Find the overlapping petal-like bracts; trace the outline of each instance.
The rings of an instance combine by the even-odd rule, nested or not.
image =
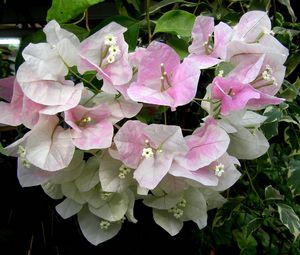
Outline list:
[[[44,28],[43,30],[46,36],[46,40],[51,46],[53,48],[57,51],[59,55],[67,66],[71,67],[75,65],[77,66],[78,64],[79,58],[79,54],[78,50],[80,42],[78,38],[72,33],[66,30],[61,28],[58,23],[54,20],[51,20]]]
[[[216,26],[214,26],[214,18],[200,15],[196,18],[192,32],[192,36],[193,40],[191,45],[189,47],[189,51],[190,55],[197,63],[199,68],[202,69],[208,68],[217,64],[226,58],[226,49],[227,45],[230,41],[232,36],[232,28],[225,23],[221,22]]]
[[[171,106],[172,108],[189,103],[194,97],[196,93],[200,72],[195,62],[189,58],[184,59],[183,63],[181,63],[178,55],[171,47],[163,43],[153,41],[144,53],[140,64],[138,68],[137,80],[131,84],[127,92],[129,96],[132,100],[153,104]]]
[[[13,94],[10,103],[0,102],[0,122],[4,124],[9,125],[16,126],[22,124],[31,129],[32,129],[37,122],[39,118],[39,113],[41,113],[53,115],[59,112],[75,107],[79,103],[81,96],[82,84],[75,86],[76,89],[70,99],[66,101],[64,105],[53,105],[49,106],[40,104],[33,101],[24,95],[23,91],[16,79],[11,80],[13,89]]]
[[[220,112],[224,115],[228,114],[232,111],[236,111],[241,110],[247,107],[261,108],[267,105],[274,104],[279,104],[284,101],[283,99],[267,95],[260,91],[254,88],[249,84],[240,82],[231,78],[215,77],[211,85],[211,93],[212,99],[220,100],[221,106]]]
[[[111,113],[110,109],[106,105],[100,105],[90,108],[85,107],[80,105],[70,110],[65,112],[65,119],[66,123],[72,127],[72,138],[74,145],[78,148],[83,150],[98,149],[107,148],[111,146],[112,139],[113,133],[113,126],[109,119]]]
[[[239,178],[241,174],[236,168],[234,164],[240,164],[235,158],[230,156],[225,152],[221,157],[218,158],[210,164],[193,171],[187,168],[180,166],[177,162],[172,165],[169,173],[174,176],[179,177],[183,177],[197,182],[203,185],[211,188],[218,191],[222,191],[227,189],[233,185]],[[221,174],[216,173],[216,168],[221,165],[223,173]]]
[[[124,118],[131,118],[137,115],[138,113],[141,109],[143,105],[140,103],[135,102],[130,99],[126,99],[122,96],[116,96],[115,94],[111,94],[103,92],[99,94],[91,101],[94,103],[98,105],[99,104],[104,104],[110,109],[111,113],[110,120],[114,123],[118,122],[119,121]],[[117,86],[120,87],[124,87],[122,86]]]
[[[185,137],[185,140],[189,148],[187,154],[176,156],[175,160],[179,165],[193,171],[203,167],[207,166],[220,157],[225,153],[228,147],[230,140],[228,134],[222,128],[217,125],[216,121],[212,118],[208,118],[202,127],[196,129],[193,134]]]
[[[155,188],[169,170],[175,156],[187,152],[187,146],[183,137],[180,127],[157,124],[146,125],[138,121],[127,121],[121,128],[115,136],[114,138],[114,142],[117,149],[118,157],[124,164],[134,169],[136,169],[133,176],[138,182],[140,186],[149,189]]]
[[[70,130],[65,130],[58,125],[59,120],[57,116],[41,115],[38,122],[31,131],[27,132],[23,137],[7,147],[6,150],[10,156],[19,156],[22,160],[24,164],[30,166],[31,164],[43,170],[52,171],[56,171],[68,166],[73,156],[75,149],[71,137]]]
[[[68,72],[68,68],[78,63],[78,53],[77,48],[79,44],[79,41],[76,36],[65,30],[60,28],[58,24],[54,21],[51,21],[44,29],[48,42],[49,43],[30,44],[23,50],[22,54],[25,60],[25,61],[19,68],[16,77],[25,95],[31,100],[42,105],[53,106],[65,105],[76,95],[80,97],[79,90],[82,90],[82,86],[74,86],[74,84],[71,80],[66,81],[64,77]]]
[[[270,33],[271,31],[271,22],[267,13],[268,12],[260,11],[252,11],[245,13],[240,19],[238,23],[234,28],[233,37],[232,40],[243,41],[247,43],[251,43],[256,42],[259,37],[266,33]]]
[[[76,94],[78,94],[78,90],[82,90],[82,86],[76,87],[72,81],[63,79],[68,71],[57,52],[48,44],[42,43],[40,44],[31,44],[24,49],[23,54],[25,61],[19,68],[16,77],[25,95],[33,101],[40,104],[49,106],[66,105],[69,100]]]
[[[236,67],[226,76],[231,77],[243,83],[249,83],[255,88],[261,91],[266,94],[273,96],[278,92],[280,88],[284,78],[286,68],[278,59],[276,54],[265,54],[245,54],[239,55],[232,57],[231,61]]]
[[[129,63],[128,54],[128,44],[125,42],[123,34],[128,29],[114,22],[112,22],[100,30],[83,41],[81,42],[79,51],[80,55],[80,62],[78,66],[79,72],[83,73],[89,70],[96,70],[99,78],[101,78],[113,85],[119,85],[126,84],[131,79],[132,75],[132,71],[131,67]],[[117,51],[113,56],[113,58],[109,59],[111,46],[116,47]],[[106,43],[108,36],[113,41],[112,44]]]

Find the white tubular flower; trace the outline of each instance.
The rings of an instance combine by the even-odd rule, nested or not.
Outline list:
[[[118,176],[120,179],[125,179],[127,175],[131,172],[131,169],[130,168],[125,166],[126,165],[122,165],[119,169],[120,172]]]
[[[109,192],[104,192],[102,193],[101,194],[101,198],[102,200],[106,200],[113,194]]]
[[[151,147],[146,147],[148,148],[144,148],[142,154],[143,157],[148,158],[152,158],[154,155],[153,151]]]
[[[105,220],[101,220],[99,226],[100,224],[100,228],[104,230],[106,230],[110,227],[111,223],[109,221]]]
[[[111,46],[116,44],[116,40],[117,40],[115,36],[111,34],[109,34],[105,36],[104,44],[108,46]]]
[[[116,45],[112,45],[109,47],[109,51],[110,55],[114,56],[118,56],[120,53],[121,52],[118,46]]]
[[[21,158],[24,158],[26,155],[26,150],[23,146],[19,145],[17,153]]]
[[[219,177],[221,177],[223,175],[224,171],[224,165],[221,163],[220,163],[216,166],[215,167],[215,175]]]
[[[115,56],[111,54],[106,58],[106,59],[109,64],[113,63],[115,60]]]

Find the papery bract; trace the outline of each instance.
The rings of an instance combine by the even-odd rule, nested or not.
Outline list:
[[[6,148],[9,153],[14,156],[18,156],[18,149],[21,145],[24,149],[24,159],[30,164],[32,164],[44,170],[49,171],[55,171],[59,170],[68,166],[73,156],[75,148],[72,143],[71,136],[69,130],[63,130],[63,128],[58,125],[58,118],[55,116],[51,116],[41,115],[38,122],[31,131],[27,132],[24,137],[18,140]]]
[[[227,45],[231,39],[232,35],[232,29],[225,23],[221,22],[216,26],[214,26],[214,18],[200,15],[196,18],[194,26],[192,32],[192,36],[193,40],[191,45],[189,47],[189,52],[192,59],[196,61],[200,69],[204,69],[208,68],[217,64],[226,57],[226,49]]]
[[[78,70],[82,73],[89,70],[96,70],[99,77],[105,80],[113,85],[119,85],[126,84],[131,79],[132,75],[132,70],[128,58],[128,46],[124,39],[123,33],[128,29],[114,22],[112,22],[100,30],[83,41],[80,45],[80,62],[78,66]],[[115,54],[111,53],[110,50],[113,46],[116,50]],[[110,60],[110,55],[112,57]]]
[[[84,150],[106,148],[110,147],[113,134],[113,128],[112,124],[108,119],[111,113],[109,109],[104,105],[99,105],[92,108],[88,108],[80,105],[70,110],[65,112],[65,121],[73,128],[72,133],[72,139],[75,146],[79,148]]]
[[[220,127],[217,124],[212,118],[206,120],[203,126],[195,130],[192,135],[184,137],[189,149],[186,155],[175,157],[178,164],[191,170],[195,170],[208,165],[214,161],[226,152],[228,146],[230,141],[229,137],[225,131]]]
[[[129,97],[133,100],[153,104],[170,106],[175,109],[178,106],[187,104],[192,100],[196,93],[200,72],[195,62],[188,58],[184,59],[183,63],[181,63],[178,55],[172,48],[165,44],[153,41],[148,47],[142,58],[140,63],[136,81],[132,83],[127,91]]]

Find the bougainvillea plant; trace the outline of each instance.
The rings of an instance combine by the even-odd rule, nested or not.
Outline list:
[[[19,66],[16,76],[2,80],[1,97],[7,101],[0,102],[0,122],[6,125],[17,126],[22,125],[27,128],[23,137],[4,148],[6,155],[18,157],[18,180],[23,187],[41,185],[46,194],[61,201],[55,209],[64,219],[76,215],[82,232],[88,241],[96,245],[116,236],[125,220],[136,224],[134,209],[136,200],[141,200],[145,206],[152,208],[154,221],[171,235],[179,233],[185,221],[192,221],[202,230],[207,224],[207,211],[221,206],[227,201],[223,194],[240,178],[243,167],[238,160],[253,160],[265,154],[269,148],[268,140],[260,128],[267,118],[262,112],[265,108],[283,103],[285,99],[276,96],[282,85],[286,71],[285,63],[290,51],[275,38],[268,13],[264,11],[248,11],[234,25],[215,21],[213,17],[201,14],[195,18],[188,39],[188,54],[183,55],[163,40],[153,39],[130,50],[124,36],[127,28],[113,21],[80,42],[76,35],[61,27],[57,21],[51,19],[43,29],[46,36],[46,42],[29,45],[21,52],[25,61]],[[181,106],[188,109],[191,105],[196,106],[202,115],[195,125],[188,121],[182,127],[178,119],[182,118]],[[216,70],[208,84],[201,84],[202,73]],[[158,22],[156,32],[163,32]]]

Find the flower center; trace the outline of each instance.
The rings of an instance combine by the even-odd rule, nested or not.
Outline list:
[[[151,147],[149,143],[149,140],[146,139],[145,141],[145,145],[146,145],[143,149],[142,153],[142,157],[149,158],[153,158],[155,153],[161,153],[163,152],[162,145],[161,145],[156,149]]]
[[[127,175],[131,172],[132,169],[124,165],[121,165],[120,169],[119,167],[119,172],[118,177],[121,179],[125,179]]]
[[[105,49],[101,48],[100,60],[99,67],[103,68],[107,66],[106,65],[114,63],[116,60],[116,58],[119,54],[120,56],[121,51],[117,44],[117,39],[114,35],[110,34],[109,34],[104,37],[105,38],[104,43],[105,47],[103,48]]]
[[[273,74],[273,70],[271,66],[267,64],[265,67],[265,70],[253,81],[250,83],[253,85],[258,82],[264,81],[267,82],[261,85],[255,86],[253,86],[257,89],[272,85],[278,86],[278,84],[276,78]]]
[[[165,69],[164,63],[161,63],[160,66],[161,74],[160,78],[161,84],[161,92],[162,92],[171,87],[171,85],[170,81],[168,77],[168,74]]]
[[[92,118],[89,116],[85,116],[83,117],[79,120],[75,122],[79,127],[84,127],[88,124],[92,122]]]
[[[26,158],[26,149],[21,145],[19,145],[17,153],[19,155],[21,162],[21,164],[25,167],[29,169],[31,166],[31,165],[27,159]]]
[[[209,55],[213,52],[214,44],[214,39],[212,34],[208,34],[208,38],[207,41],[204,42],[203,45],[205,49],[205,53],[208,55]]]
[[[214,172],[216,176],[221,177],[225,171],[224,170],[225,166],[221,163],[219,163],[219,164],[215,166]]]
[[[183,197],[176,205],[168,210],[169,213],[172,213],[175,218],[178,219],[182,216],[184,212],[184,208],[186,207],[186,201]]]
[[[111,223],[109,221],[105,220],[101,220],[99,224],[101,229],[104,230],[106,230],[110,227]]]

